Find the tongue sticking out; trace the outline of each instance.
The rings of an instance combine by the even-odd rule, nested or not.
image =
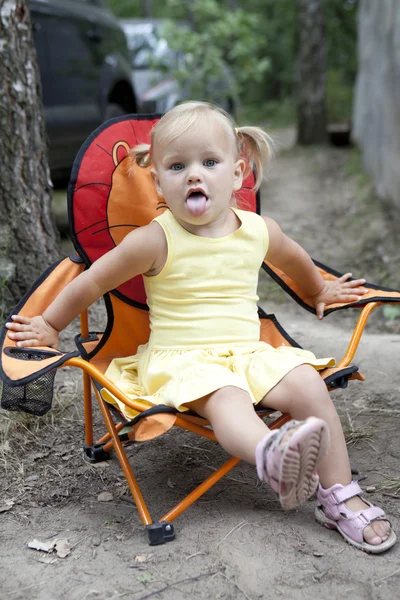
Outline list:
[[[198,216],[202,215],[205,211],[207,207],[207,199],[205,195],[199,192],[194,192],[186,199],[186,203],[189,211],[193,216]]]

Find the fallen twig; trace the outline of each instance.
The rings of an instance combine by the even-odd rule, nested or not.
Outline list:
[[[162,588],[153,591],[145,595],[138,598],[137,600],[145,600],[150,597],[158,594],[170,588],[186,582],[197,580],[205,577],[214,575],[218,573],[219,572],[207,572],[209,573],[202,574],[177,581],[167,585]]]
[[[3,594],[3,597],[22,592],[35,587],[43,585],[49,581],[51,581],[49,579],[42,582],[36,583],[29,586],[23,588],[19,588],[10,592],[5,592],[7,593]]]
[[[237,583],[235,580],[233,581],[227,577],[224,573],[220,572],[219,574],[221,574],[227,581],[231,583],[243,594],[246,599],[247,600],[251,600],[247,594],[244,591]]]
[[[235,531],[238,530],[245,525],[249,523],[247,521],[243,521],[237,525],[226,534],[218,543],[216,547],[218,548],[221,543],[230,535]]]
[[[379,583],[388,579],[400,572],[400,568],[398,568],[398,569],[382,578],[374,580],[370,580],[365,583],[374,584],[372,585]],[[355,590],[359,589],[364,586],[358,586],[355,588],[353,588],[345,591],[346,595],[350,593],[350,592],[354,592]]]

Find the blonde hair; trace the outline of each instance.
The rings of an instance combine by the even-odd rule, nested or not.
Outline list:
[[[167,145],[195,125],[212,116],[216,118],[229,132],[232,138],[232,142],[235,146],[238,157],[242,157],[246,161],[245,178],[254,170],[255,180],[254,191],[258,190],[263,180],[264,171],[272,156],[273,142],[269,135],[259,127],[250,126],[236,127],[234,121],[226,111],[219,107],[206,102],[190,101],[178,105],[168,112],[156,123],[151,132],[151,144],[139,144],[130,150],[130,156],[133,162],[142,167],[149,167],[152,163],[152,154],[159,144]]]

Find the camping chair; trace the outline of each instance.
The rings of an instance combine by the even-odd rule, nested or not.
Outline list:
[[[80,332],[75,338],[77,350],[66,353],[45,347],[19,348],[6,336],[7,331],[4,326],[1,333],[0,375],[3,381],[1,408],[16,411],[23,411],[39,416],[51,409],[54,376],[57,369],[63,367],[76,367],[82,370],[85,436],[84,457],[91,462],[104,461],[115,450],[151,545],[163,543],[174,539],[173,521],[194,502],[240,462],[233,456],[215,472],[157,520],[153,520],[127,458],[124,447],[128,441],[137,442],[154,438],[175,426],[212,440],[216,438],[206,420],[188,412],[182,413],[166,406],[153,406],[143,401],[132,401],[103,375],[112,358],[134,355],[138,346],[149,339],[149,320],[142,278],[136,277],[104,296],[108,320],[105,332],[89,332],[87,311],[80,316]],[[111,120],[99,127],[84,144],[75,161],[68,189],[68,204],[70,233],[76,252],[48,268],[11,312],[29,317],[42,313],[64,286],[120,241],[132,229],[148,223],[167,206],[157,195],[148,169],[136,167],[129,174],[126,159],[128,149],[138,143],[149,141],[150,131],[158,116],[131,115]],[[357,303],[326,306],[325,314],[344,308],[358,308],[362,309],[345,355],[336,367],[323,370],[321,375],[329,389],[346,387],[349,379],[365,379],[351,363],[369,315],[373,309],[385,302],[400,302],[400,292],[365,284],[370,291]],[[275,346],[287,345],[300,347],[285,331],[274,316],[260,309],[261,339]],[[315,312],[310,299],[282,272],[267,263],[262,268],[305,309]],[[253,175],[247,178],[239,195],[239,207],[260,212],[260,197],[252,192]],[[97,400],[107,431],[102,437],[95,439],[93,429],[92,392]],[[321,264],[315,263],[324,278],[335,279],[341,275]],[[278,428],[290,419],[290,415],[279,413],[269,427]],[[102,396],[103,388],[121,403],[117,406],[105,402]],[[131,418],[123,417],[120,406],[130,409]],[[261,418],[275,412],[264,410],[259,413]]]

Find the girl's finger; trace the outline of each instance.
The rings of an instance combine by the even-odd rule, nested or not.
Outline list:
[[[34,331],[30,330],[28,331],[19,331],[13,332],[9,334],[9,337],[14,340],[24,340],[31,339],[34,334],[35,336]]]
[[[30,326],[19,323],[6,323],[6,328],[13,331],[20,332],[28,330],[32,331],[32,329]]]
[[[30,347],[37,346],[41,345],[38,339],[28,339],[23,341],[17,342],[17,347]]]
[[[324,315],[324,310],[325,304],[322,302],[321,302],[316,305],[316,314],[318,319],[322,319]]]
[[[359,296],[352,294],[343,294],[340,298],[339,302],[352,302],[361,300],[360,296]]]
[[[354,294],[362,294],[368,293],[369,290],[367,288],[361,287],[357,287],[347,286],[351,291]],[[347,290],[346,290],[347,292],[349,291]]]
[[[30,323],[30,319],[21,315],[12,315],[11,318],[14,322],[18,322],[24,324],[28,324]]]
[[[346,282],[348,279],[352,277],[352,273],[347,273],[343,275],[337,280],[341,282]]]
[[[347,285],[357,286],[362,285],[366,283],[366,279],[362,278],[362,279],[353,280],[346,282],[349,284]]]

